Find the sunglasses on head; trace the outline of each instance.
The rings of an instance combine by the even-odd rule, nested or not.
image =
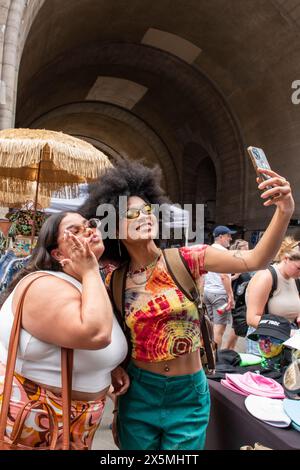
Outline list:
[[[146,215],[151,215],[153,212],[152,206],[149,204],[144,204],[142,207],[138,208],[136,208],[132,207],[127,209],[123,216],[124,217],[130,220],[138,218],[140,215],[142,213]]]

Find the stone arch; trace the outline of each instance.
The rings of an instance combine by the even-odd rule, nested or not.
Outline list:
[[[60,77],[66,84],[72,75],[72,84],[76,89],[76,79],[80,81],[80,94],[87,94],[89,84],[85,83],[90,73],[97,77],[97,67],[101,67],[101,73],[105,75],[105,67],[109,74],[132,81],[132,73],[136,73],[139,78],[135,80],[150,90],[133,110],[134,114],[142,118],[159,136],[170,150],[178,174],[182,175],[183,162],[180,148],[191,140],[198,142],[209,149],[211,157],[215,155],[225,176],[220,181],[220,189],[230,197],[229,188],[233,182],[228,177],[229,170],[236,173],[235,183],[238,200],[228,201],[227,208],[220,208],[221,211],[230,212],[234,206],[240,220],[244,217],[243,185],[244,175],[243,145],[238,125],[222,94],[207,76],[170,54],[145,45],[120,43],[90,44],[87,51],[84,47],[75,50],[67,56],[62,56],[41,71],[28,85],[28,93],[34,97],[34,89],[42,90],[33,100],[27,101],[23,92],[20,96],[19,109],[19,123],[27,125],[33,111],[34,119],[48,110],[41,108],[40,103],[46,103],[46,96],[51,96],[51,108],[60,107],[61,96],[55,92],[56,73],[58,69]],[[188,118],[183,122],[179,122],[180,114],[167,112],[172,109],[175,92],[177,97],[182,95],[179,110],[183,114],[187,114]],[[68,90],[64,89],[64,101],[73,100],[72,96],[68,97]],[[161,105],[160,114],[151,110]],[[181,193],[179,185],[177,193]],[[174,136],[168,139],[172,132]],[[160,84],[164,84],[161,91]],[[83,69],[86,75],[82,76]],[[181,180],[181,186],[185,183]]]
[[[91,54],[82,54],[93,59],[107,58],[109,66],[114,67],[113,59],[120,63],[120,58],[126,59],[121,65],[125,69],[136,65],[137,76],[142,76],[142,70],[150,70],[152,75],[156,74],[156,81],[162,79],[162,83],[169,83],[174,85],[174,89],[181,90],[182,97],[194,104],[196,111],[196,118],[200,123],[198,127],[193,124],[192,120],[187,119],[185,123],[180,123],[174,118],[169,120],[172,131],[176,130],[173,147],[171,140],[167,140],[166,135],[158,135],[170,151],[178,177],[177,182],[177,192],[182,193],[180,177],[185,164],[180,150],[192,139],[211,148],[210,157],[215,154],[215,160],[219,162],[223,178],[221,178],[220,194],[227,194],[229,199],[227,207],[218,209],[224,216],[234,208],[240,221],[243,219],[245,206],[243,189],[245,172],[243,158],[244,153],[242,141],[237,122],[220,90],[216,86],[202,71],[201,67],[187,64],[167,52],[148,46],[123,41],[122,43],[104,41],[101,45],[101,50],[99,55],[99,47],[95,49],[94,57],[91,47]],[[15,73],[13,89],[16,90],[16,83],[21,55],[26,48],[26,41],[31,33],[30,29],[36,19],[41,8],[47,3],[43,0],[32,0],[28,2],[21,0],[12,0],[9,4],[18,5],[19,11],[18,15],[19,29],[18,44],[13,45],[17,50],[15,56]],[[5,127],[12,126],[14,122],[15,97],[1,116],[0,126]],[[150,127],[157,130],[152,121],[153,112],[149,119],[149,106],[146,113],[139,113],[141,106],[138,110],[137,117],[143,118]],[[233,171],[236,188],[236,199],[229,191],[232,181],[229,176]],[[35,78],[40,78],[47,67],[43,67]],[[200,125],[202,129],[210,127],[205,136],[199,129]],[[59,63],[56,57],[51,65],[55,68]],[[61,55],[66,65],[70,57]],[[72,52],[71,61],[76,62],[76,56]],[[153,98],[153,92],[149,94],[148,99]],[[19,124],[23,125],[26,121],[20,120]],[[142,104],[147,103],[147,96]]]
[[[175,166],[168,149],[160,137],[144,122],[139,118],[127,110],[106,103],[96,102],[82,102],[80,103],[73,103],[59,107],[49,111],[32,122],[29,126],[35,128],[41,128],[46,127],[50,129],[59,129],[73,135],[81,135],[113,158],[124,158],[143,159],[149,164],[159,164],[163,172],[163,185],[170,196],[175,200],[177,196],[177,192],[180,184]],[[118,142],[118,133],[127,132],[127,136],[126,140],[128,145],[124,147],[124,140]],[[108,136],[106,123],[107,121],[110,128],[115,127],[115,131],[112,136]],[[140,144],[136,141],[134,150],[131,145],[132,140],[140,138]],[[145,146],[143,155],[138,155],[142,145]]]

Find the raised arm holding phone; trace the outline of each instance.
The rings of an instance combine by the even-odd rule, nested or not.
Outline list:
[[[199,353],[200,343],[200,326],[197,308],[176,285],[160,248],[161,240],[157,237],[158,223],[153,207],[167,202],[159,184],[160,176],[157,168],[150,169],[134,161],[123,161],[107,171],[104,180],[96,186],[81,210],[86,218],[94,217],[100,204],[112,204],[116,210],[119,220],[116,234],[119,239],[109,238],[104,241],[106,256],[122,266],[113,273],[123,275],[121,294],[123,299],[120,314],[128,329],[131,346],[131,356],[127,371],[132,382],[127,393],[119,397],[118,406],[115,410],[114,435],[122,450],[162,450],[181,449],[198,450],[204,448],[206,428],[208,423],[210,407],[209,392]],[[276,211],[263,237],[253,250],[221,250],[205,245],[184,246],[178,249],[196,283],[200,282],[206,271],[225,274],[248,272],[264,268],[274,257],[284,236],[294,208],[294,204],[289,183],[281,176],[271,170],[263,168],[257,170],[259,175],[258,182],[265,206],[276,205]],[[127,196],[127,210],[120,210],[120,196]],[[160,417],[166,405],[168,411],[163,424]],[[269,177],[268,181],[262,181],[262,173]],[[109,277],[106,284],[111,285]]]

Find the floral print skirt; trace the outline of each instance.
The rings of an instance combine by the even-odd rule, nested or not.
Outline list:
[[[41,407],[36,409],[31,410],[26,419],[21,437],[19,442],[24,445],[34,448],[39,448],[48,447],[49,443],[49,419],[42,403],[46,403],[52,407],[57,415],[59,426],[59,436],[57,441],[56,450],[62,449],[62,401],[61,397],[29,380],[15,373],[9,411],[9,416],[6,429],[6,434],[9,438],[17,415],[21,407],[28,402],[32,400],[37,400],[41,402]],[[101,422],[105,404],[105,399],[93,401],[84,401],[72,400],[71,405],[70,436],[71,448],[77,450],[90,449],[95,433]],[[5,372],[5,366],[0,362],[0,408],[2,403]]]

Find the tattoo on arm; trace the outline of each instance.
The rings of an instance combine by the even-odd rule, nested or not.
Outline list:
[[[243,251],[241,250],[235,250],[233,253],[233,257],[234,257],[241,260],[244,264],[247,270],[247,272],[250,272],[250,270],[247,264],[245,258],[244,260]]]

